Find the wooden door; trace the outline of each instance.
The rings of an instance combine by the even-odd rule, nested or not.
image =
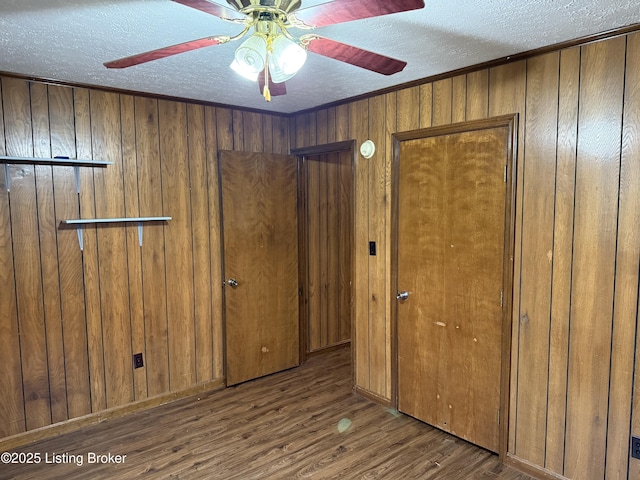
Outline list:
[[[500,447],[500,416],[503,367],[505,319],[509,318],[503,300],[510,263],[505,255],[505,247],[510,241],[510,173],[512,123],[491,127],[491,122],[484,121],[425,130],[420,133],[424,138],[407,139],[399,142],[397,253],[397,289],[409,293],[406,300],[399,299],[397,309],[398,410],[496,453]]]
[[[353,178],[352,165],[353,153],[350,149],[341,151],[308,156],[304,157],[303,175],[305,176],[306,192],[304,204],[304,227],[306,250],[306,261],[307,325],[306,354],[349,342],[351,338],[351,277],[353,222]]]
[[[220,173],[222,208],[223,250],[225,289],[225,340],[227,385],[232,385],[299,365],[298,266],[297,178],[296,158],[282,155],[220,151]],[[237,286],[231,286],[231,279],[237,282]]]

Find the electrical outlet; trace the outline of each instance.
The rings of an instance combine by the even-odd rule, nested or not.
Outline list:
[[[141,353],[137,353],[133,355],[133,359],[134,369],[140,368],[144,366],[143,358],[143,354]]]
[[[631,441],[631,454],[632,458],[640,459],[640,437],[632,436]]]

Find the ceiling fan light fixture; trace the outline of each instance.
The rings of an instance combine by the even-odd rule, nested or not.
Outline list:
[[[273,40],[271,44],[271,50],[269,58],[269,69],[273,82],[277,83],[281,83],[293,77],[305,63],[307,56],[306,50],[298,44],[282,35],[278,35]]]
[[[230,65],[231,69],[243,77],[254,82],[257,81],[260,74],[260,72],[255,72],[244,68],[235,58]]]
[[[264,70],[267,54],[267,41],[263,36],[254,34],[242,43],[235,52],[234,62],[231,63],[231,68],[242,75],[248,78],[259,73]]]

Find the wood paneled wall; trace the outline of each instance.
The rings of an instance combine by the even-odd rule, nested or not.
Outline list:
[[[640,34],[636,33],[551,53],[297,116],[291,123],[291,146],[302,147],[355,138],[358,144],[369,138],[376,143],[377,153],[370,161],[358,157],[355,174],[355,362],[357,386],[383,398],[391,398],[390,307],[391,303],[390,252],[390,197],[391,133],[512,113],[519,113],[514,274],[512,366],[509,453],[542,469],[573,479],[619,479],[640,477],[640,460],[629,460],[629,433],[640,435],[640,383],[634,383],[634,357],[638,359],[635,371],[640,372],[640,357],[637,353],[638,287],[640,248]],[[378,241],[378,256],[370,257],[366,249],[369,240]]]
[[[0,438],[166,393],[178,391],[223,377],[217,150],[226,149],[288,154],[288,121],[285,117],[37,83],[11,78],[0,78],[0,155],[48,157],[62,155],[74,158],[112,161],[107,168],[80,168],[80,194],[76,192],[73,167],[9,165],[9,179],[0,165],[0,386]],[[174,217],[170,222],[143,226],[143,247],[139,246],[136,226],[120,224],[84,227],[84,251],[80,250],[75,228],[63,228],[60,223],[63,219],[163,215]],[[143,352],[145,368],[133,369],[132,354]]]
[[[350,151],[344,151],[305,157],[306,213],[307,268],[306,266],[308,309],[307,352],[313,352],[351,340],[351,289],[353,202],[352,194],[353,186],[352,161],[354,154]]]

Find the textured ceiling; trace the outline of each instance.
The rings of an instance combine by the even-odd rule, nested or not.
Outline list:
[[[316,29],[317,34],[409,62],[404,71],[388,77],[310,53],[306,64],[294,78],[287,82],[288,95],[265,102],[255,84],[240,77],[229,68],[237,42],[202,49],[122,70],[107,70],[103,62],[211,35],[238,33],[241,27],[169,0],[46,0],[1,0],[0,5],[0,71],[66,82],[115,88],[284,113],[291,113],[506,56],[640,22],[640,2],[636,0],[425,0],[426,7],[421,10],[350,22]],[[327,0],[302,0],[302,8],[322,3]],[[306,32],[291,30],[295,35]],[[226,6],[225,0],[216,0]]]

